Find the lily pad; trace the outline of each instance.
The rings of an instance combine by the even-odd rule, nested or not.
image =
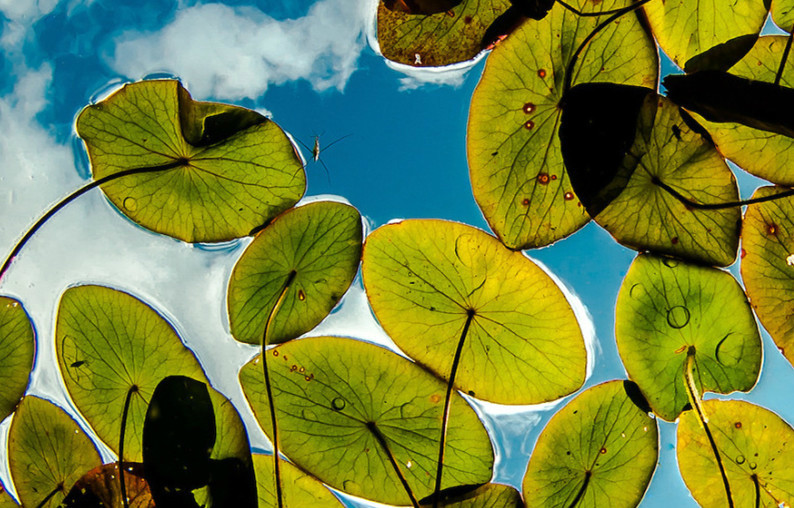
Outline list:
[[[26,396],[19,404],[11,423],[8,441],[8,458],[11,475],[18,495],[22,505],[32,507],[56,507],[63,501],[68,489],[87,472],[102,464],[99,454],[91,441],[72,418],[60,408],[46,400],[33,396]]]
[[[312,329],[329,313],[349,287],[357,272],[361,255],[362,233],[361,217],[358,211],[349,205],[333,202],[316,202],[289,210],[260,232],[239,259],[230,278],[227,301],[229,318],[232,335],[239,341],[254,344],[261,343],[269,315],[289,280],[289,288],[274,319],[268,342],[279,343],[292,339]]]
[[[668,421],[675,420],[688,402],[684,381],[684,367],[689,349],[694,348],[694,376],[699,393],[710,391],[721,393],[750,390],[757,380],[761,365],[761,339],[749,304],[738,282],[728,273],[717,269],[690,264],[678,260],[641,254],[633,262],[621,286],[616,306],[616,325],[615,332],[618,350],[630,379],[636,382],[656,414]]]
[[[462,341],[459,365],[454,381],[456,388],[482,399],[504,404],[531,404],[553,400],[577,390],[585,382],[586,354],[583,338],[575,316],[563,293],[543,270],[521,253],[508,250],[494,237],[478,229],[458,223],[438,220],[407,220],[381,227],[368,236],[364,251],[362,271],[366,290],[374,312],[380,323],[401,349],[444,379],[449,379],[456,351]]]
[[[790,33],[791,33],[794,28],[794,1],[790,0],[772,0],[771,5],[771,13],[774,21],[777,26]]]
[[[322,483],[315,478],[305,473],[287,461],[282,460],[280,466],[282,481],[282,501],[285,508],[315,507],[320,508],[339,508],[343,505]],[[273,457],[260,454],[254,454],[253,459],[254,467],[256,472],[258,496],[258,506],[262,508],[269,508],[277,505],[276,497],[273,480]]]
[[[638,250],[649,250],[656,253],[673,255],[713,265],[726,266],[734,262],[738,249],[741,212],[739,207],[719,209],[700,209],[687,206],[661,185],[666,185],[691,202],[706,204],[733,202],[739,200],[738,187],[735,178],[723,159],[710,142],[689,127],[674,104],[665,98],[652,95],[646,98],[639,115],[635,140],[617,174],[629,175],[624,190],[594,219],[621,243]]]
[[[9,493],[4,490],[2,483],[0,483],[0,507],[5,508],[14,508],[18,507],[18,506]]]
[[[88,472],[76,482],[63,502],[63,508],[123,507],[119,478],[118,463],[112,463],[100,466]],[[142,463],[125,463],[125,470],[124,477],[126,494],[129,508],[151,508],[155,506],[147,483],[143,476]]]
[[[377,16],[378,42],[384,57],[397,62],[414,66],[443,66],[472,59],[484,48],[482,41],[488,27],[503,13],[510,7],[510,0],[464,0],[447,11],[431,14],[410,14],[398,9],[389,9],[384,1],[379,3]]]
[[[404,478],[416,500],[433,493],[446,386],[443,382],[411,362],[375,345],[344,338],[321,337],[290,341],[268,351],[281,451],[298,466],[333,487],[348,493],[383,503],[401,505],[410,504],[410,498],[400,479]],[[489,438],[480,420],[463,398],[455,394],[451,406],[446,442],[445,466],[442,487],[485,483],[492,477],[493,453]],[[261,358],[257,357],[242,368],[240,378],[244,393],[266,434],[271,435],[270,413],[260,364]]]
[[[585,390],[554,415],[541,434],[531,456],[523,484],[524,499],[528,506],[561,507],[597,507],[601,506],[620,507],[633,507],[638,505],[654,472],[658,455],[658,435],[657,424],[635,400],[640,395],[636,385],[628,381],[610,381]]]
[[[262,115],[239,107],[194,101],[177,80],[155,80],[128,84],[99,103],[86,107],[77,119],[77,131],[86,144],[94,179],[99,179],[133,169],[151,168],[155,171],[125,176],[102,185],[103,192],[121,212],[145,228],[189,242],[217,242],[245,236],[297,202],[305,191],[305,173],[292,145],[280,127]]]
[[[588,221],[589,217],[573,191],[561,154],[558,134],[561,112],[560,106],[567,69],[574,51],[605,17],[578,17],[557,3],[542,21],[525,23],[497,46],[489,57],[480,82],[473,94],[468,122],[467,151],[474,197],[493,231],[511,250],[544,246],[573,233]],[[573,70],[572,83],[607,82],[656,88],[658,59],[654,44],[632,12],[620,18],[600,32],[584,49]],[[629,5],[627,0],[606,0],[595,4],[583,1],[573,4],[585,11],[606,11]]]
[[[0,296],[0,387],[0,421],[12,413],[27,388],[29,375],[33,366],[35,343],[33,326],[21,303],[13,298]]]
[[[789,318],[794,312],[794,248],[794,198],[783,199],[750,205],[747,209],[742,234],[743,257],[741,263],[741,274],[751,303],[761,322],[789,362],[794,364],[794,325]],[[762,187],[755,192],[754,199],[776,194],[787,190],[779,187]]]
[[[505,485],[491,483],[484,485],[455,487],[442,491],[438,506],[446,508],[524,508],[524,504],[518,491],[512,487]],[[430,498],[420,501],[420,506],[425,507],[434,506]]]
[[[693,117],[708,131],[720,152],[749,173],[782,185],[794,185],[794,139],[775,132],[753,128],[737,123],[722,123],[709,121],[694,112]],[[731,68],[730,73],[740,77],[764,82],[773,83],[781,60],[787,37],[781,36],[762,36],[756,43],[746,56]],[[789,58],[782,74],[780,85],[789,89],[794,88],[794,58]]]
[[[206,381],[204,373],[193,354],[184,345],[170,324],[151,307],[129,294],[102,286],[80,286],[67,289],[61,297],[56,324],[56,355],[68,391],[76,406],[103,441],[115,452],[119,453],[119,442],[125,403],[129,399],[123,460],[140,462],[142,458],[142,434],[145,415],[152,395],[159,382],[167,376],[180,375]]]
[[[766,409],[744,401],[730,401],[708,400],[702,404],[729,483],[734,506],[778,507],[790,504],[794,495],[794,429],[776,414]],[[701,506],[719,508],[727,506],[727,499],[719,467],[707,437],[693,411],[687,411],[681,417],[678,429],[677,447],[678,461],[681,474],[692,495]]]
[[[762,1],[752,0],[738,0],[729,4],[720,2],[693,2],[686,0],[668,0],[661,2],[650,2],[643,6],[651,29],[661,48],[679,67],[683,68],[689,59],[718,45],[740,36],[759,33],[767,16],[767,9]]]

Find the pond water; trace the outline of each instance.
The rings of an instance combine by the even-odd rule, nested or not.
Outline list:
[[[89,174],[82,142],[75,136],[74,121],[82,107],[106,95],[123,83],[147,77],[180,77],[196,99],[230,102],[264,112],[296,138],[311,146],[318,135],[321,147],[347,135],[321,154],[329,175],[319,163],[308,161],[308,200],[323,197],[348,201],[362,213],[370,230],[397,218],[437,218],[453,220],[489,230],[472,196],[466,157],[466,129],[470,99],[483,68],[483,62],[442,72],[417,72],[391,67],[376,52],[372,31],[374,0],[269,1],[235,0],[220,2],[145,0],[33,0],[16,3],[0,1],[3,25],[0,40],[0,251],[7,252],[42,211],[83,183]],[[251,415],[237,381],[237,371],[257,350],[234,341],[229,333],[225,308],[226,285],[232,268],[250,239],[215,245],[190,245],[143,230],[126,219],[98,192],[92,192],[65,208],[36,235],[0,283],[0,293],[22,301],[36,327],[38,351],[29,392],[51,399],[76,414],[63,387],[54,357],[54,319],[59,297],[70,286],[92,282],[132,292],[166,316],[195,353],[215,387],[232,399],[244,415],[253,448],[266,451],[271,448]],[[566,287],[583,329],[591,329],[588,386],[627,376],[617,354],[614,335],[614,307],[620,285],[636,253],[617,244],[604,230],[593,223],[551,246],[528,252]],[[509,407],[476,402],[498,451],[495,481],[520,486],[534,442],[551,416],[571,397],[540,407]],[[729,396],[758,403],[794,423],[794,407],[788,387],[794,386],[794,370],[763,331],[765,354],[760,380],[752,393]],[[680,478],[675,458],[675,424],[660,422],[660,462],[641,507],[696,506]],[[310,334],[346,335],[389,345],[390,341],[369,312],[359,276],[337,310]],[[761,181],[737,170],[742,196],[749,196]],[[0,478],[9,486],[5,453]],[[9,418],[0,427],[5,444]],[[738,278],[738,264],[729,269]]]

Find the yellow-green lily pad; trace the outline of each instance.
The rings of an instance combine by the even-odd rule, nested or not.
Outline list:
[[[290,463],[281,459],[280,472],[282,480],[282,500],[284,508],[300,508],[304,507],[323,508],[338,508],[342,506],[339,500],[317,479],[305,473]],[[270,508],[277,505],[276,495],[273,482],[274,472],[273,457],[260,454],[256,454],[252,456],[256,473],[258,496],[258,507],[263,508]]]
[[[26,396],[19,404],[11,423],[8,441],[8,458],[11,475],[18,495],[22,505],[28,507],[56,507],[62,502],[71,486],[86,473],[102,464],[99,454],[91,441],[72,418],[60,408],[48,401],[34,396]]]
[[[573,191],[562,158],[558,134],[566,69],[576,48],[605,17],[579,17],[556,3],[544,20],[526,22],[496,47],[488,59],[481,80],[473,94],[468,122],[467,151],[474,197],[493,231],[511,250],[544,246],[573,233],[590,219]],[[654,44],[633,13],[620,18],[597,34],[584,49],[573,70],[572,83],[601,82],[656,87],[658,58]],[[607,0],[594,4],[583,0],[572,4],[584,11],[606,11],[629,5],[627,0]]]
[[[294,338],[312,329],[329,313],[349,287],[357,272],[361,256],[362,228],[360,213],[350,205],[334,202],[316,202],[289,210],[260,232],[244,252],[235,266],[228,287],[227,307],[232,335],[239,341],[254,344],[261,344],[268,317],[289,281],[289,288],[277,313],[273,319],[268,339],[268,343],[280,343]]]
[[[336,489],[382,503],[403,505],[412,503],[401,477],[416,500],[429,496],[434,488],[446,384],[413,363],[383,348],[356,340],[331,337],[317,337],[287,342],[267,352],[278,426],[280,450],[298,466]],[[462,397],[454,393],[449,417],[442,488],[485,483],[492,477],[493,451],[486,431],[475,413]],[[259,356],[243,367],[239,375],[244,392],[257,418],[267,435],[272,436],[269,408]]]
[[[258,113],[234,106],[194,101],[177,80],[154,80],[128,84],[97,104],[86,107],[77,118],[77,131],[86,144],[93,176],[96,180],[129,170],[151,168],[155,171],[125,176],[102,185],[103,192],[121,212],[145,228],[189,242],[217,242],[245,236],[297,202],[305,191],[305,171],[292,145],[278,125]]]
[[[478,229],[458,223],[438,220],[407,220],[381,227],[368,236],[364,251],[362,269],[365,287],[374,312],[384,329],[404,352],[443,378],[449,380],[456,351],[462,341],[459,365],[454,380],[456,388],[482,399],[505,404],[530,404],[553,400],[573,392],[583,384],[586,370],[586,354],[582,334],[572,309],[561,290],[545,272],[520,252],[508,250],[494,237]]]
[[[638,505],[644,494],[655,469],[658,455],[658,433],[656,421],[648,415],[637,386],[628,381],[610,381],[590,388],[581,393],[553,416],[542,432],[532,453],[523,484],[524,498],[527,506],[562,507],[633,507]]]
[[[615,333],[619,353],[630,379],[636,382],[656,414],[668,421],[674,421],[688,403],[684,380],[685,362],[690,348],[694,348],[694,377],[699,393],[710,391],[721,393],[751,390],[760,372],[762,348],[760,335],[748,301],[741,287],[731,274],[717,269],[691,264],[678,260],[641,254],[633,262],[622,284],[617,300]]]
[[[777,26],[790,33],[791,33],[794,28],[794,1],[790,0],[771,0],[771,13],[774,21]]]
[[[734,507],[750,506],[774,508],[790,505],[794,499],[794,429],[776,414],[766,409],[744,401],[731,401],[709,400],[702,404],[729,483]],[[694,411],[686,411],[681,417],[678,428],[677,449],[679,468],[684,481],[697,502],[705,508],[721,508],[728,505],[727,497],[719,467],[710,443]]]
[[[0,296],[0,388],[0,421],[12,413],[27,388],[29,375],[33,366],[35,343],[33,326],[21,303],[15,299]]]

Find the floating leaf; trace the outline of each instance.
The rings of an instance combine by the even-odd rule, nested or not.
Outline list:
[[[762,1],[754,0],[736,0],[730,4],[718,2],[694,2],[687,0],[668,0],[661,2],[650,2],[643,6],[652,31],[662,50],[681,68],[693,57],[719,45],[743,35],[755,35],[760,32],[767,14],[767,9]]]
[[[578,17],[557,3],[542,21],[525,23],[495,48],[488,60],[480,82],[473,94],[468,125],[467,150],[474,196],[491,228],[509,248],[519,249],[543,246],[569,235],[587,222],[589,218],[579,203],[569,181],[560,150],[558,132],[566,68],[574,50],[605,17]],[[574,68],[573,83],[604,82],[652,87],[656,85],[658,63],[655,47],[634,14],[628,14],[603,30],[585,47]],[[596,4],[595,9],[604,11],[629,5],[627,0],[608,0]],[[578,2],[586,12],[594,9],[592,2]]]
[[[524,499],[528,506],[561,507],[633,507],[638,505],[644,494],[655,468],[658,455],[658,438],[657,423],[634,400],[642,397],[634,384],[628,381],[610,381],[585,390],[554,415],[541,434],[531,456],[523,484]]]
[[[282,460],[280,466],[282,482],[282,499],[284,508],[299,508],[303,507],[324,508],[338,508],[342,506],[339,500],[319,481],[313,477],[304,473],[287,461]],[[253,459],[257,480],[257,487],[259,499],[258,506],[262,508],[269,508],[277,505],[276,497],[273,480],[273,457],[259,454],[254,454]]]
[[[29,374],[33,366],[35,342],[33,326],[21,303],[13,298],[0,296],[0,388],[0,421],[11,414],[27,388]]]
[[[703,403],[709,426],[729,482],[734,507],[750,506],[775,507],[789,505],[794,499],[794,429],[777,415],[768,410],[744,401],[730,401],[708,400]],[[683,478],[692,495],[702,507],[727,507],[727,499],[718,464],[706,435],[693,411],[686,411],[681,417],[678,430],[677,449],[679,467]]]
[[[328,314],[348,288],[356,274],[361,256],[362,228],[360,215],[356,209],[348,205],[332,202],[315,202],[288,211],[259,233],[240,258],[234,269],[229,283],[227,303],[232,335],[239,341],[255,344],[261,343],[268,317],[284,288],[287,281],[291,281],[283,302],[274,319],[269,338],[269,343],[277,343],[292,339],[315,327]]]
[[[98,179],[135,168],[163,168],[159,171],[127,176],[102,185],[103,191],[119,210],[143,227],[189,242],[210,242],[228,240],[246,235],[298,201],[305,191],[305,173],[290,141],[276,124],[257,113],[237,107],[213,103],[195,102],[179,82],[172,80],[156,80],[128,84],[101,102],[84,109],[77,120],[77,131],[86,144],[94,178]]]
[[[708,131],[721,153],[747,171],[755,175],[782,185],[794,185],[794,139],[777,133],[758,129],[735,123],[724,123],[712,122],[693,112],[693,117]],[[746,79],[770,83],[774,82],[786,43],[786,36],[765,36],[759,38],[756,44],[744,58],[731,68],[731,74]],[[766,92],[759,90],[762,95],[750,98],[733,95],[729,100],[748,102],[748,114],[752,114],[752,109],[763,104],[765,109],[771,108],[769,115],[782,114],[777,123],[788,121],[790,125],[790,115],[786,115],[787,106],[776,101]],[[781,78],[780,85],[790,90],[794,87],[794,58],[789,58]],[[718,95],[712,88],[711,93]]]
[[[441,498],[437,506],[447,508],[524,508],[524,504],[518,491],[512,487],[505,485],[491,483],[480,486],[471,486],[455,487],[441,491]],[[421,501],[420,506],[426,507],[433,506],[432,500],[428,498]]]
[[[746,211],[742,235],[743,258],[741,262],[741,272],[748,296],[761,322],[790,363],[794,363],[794,323],[789,319],[794,311],[794,238],[794,198],[783,199],[750,205]],[[761,198],[782,192],[786,189],[778,187],[764,187],[757,190],[752,198]]]
[[[63,508],[86,508],[119,507],[123,506],[119,479],[118,462],[100,466],[88,472],[77,481],[71,489],[63,502]],[[129,508],[151,508],[155,507],[148,485],[143,476],[143,468],[141,463],[125,463],[125,470],[124,477],[126,494]]]
[[[508,250],[495,238],[478,229],[458,223],[436,220],[407,220],[378,228],[368,237],[363,256],[364,285],[376,316],[386,331],[401,349],[444,379],[449,379],[454,357],[465,329],[458,370],[454,382],[457,388],[483,399],[504,404],[529,404],[553,400],[577,390],[585,380],[586,356],[583,338],[575,316],[563,293],[546,273],[521,253]]]
[[[688,403],[684,382],[684,366],[689,349],[694,348],[694,376],[700,393],[707,391],[726,393],[739,390],[748,391],[756,383],[761,365],[761,339],[747,299],[737,281],[728,273],[717,269],[689,264],[682,261],[641,254],[634,260],[622,284],[616,306],[616,339],[619,352],[629,377],[639,386],[655,413],[666,420],[673,421]]]
[[[472,59],[483,49],[482,40],[487,28],[510,6],[510,0],[464,0],[455,7],[444,12],[428,15],[416,15],[389,9],[384,1],[379,3],[377,16],[378,42],[385,58],[401,63],[416,66],[441,66]]]
[[[794,27],[794,1],[790,0],[771,0],[771,13],[774,21],[777,26],[790,33]]]
[[[748,53],[758,39],[758,34],[750,34],[737,37],[726,42],[715,46],[689,59],[684,66],[684,70],[687,74],[705,71],[719,71],[726,72],[742,58]],[[718,89],[714,92],[720,92]]]
[[[446,386],[443,382],[414,364],[385,349],[366,343],[349,339],[322,337],[288,342],[268,351],[272,385],[278,422],[280,449],[297,465],[333,487],[351,494],[390,504],[409,504],[410,500],[394,467],[399,469],[418,500],[433,493]],[[488,435],[474,412],[462,398],[455,394],[451,404],[442,488],[487,482],[491,476],[493,453]],[[271,435],[270,415],[259,356],[243,367],[239,376],[244,392],[266,434]]]
[[[205,381],[205,376],[195,357],[183,344],[174,329],[152,308],[129,294],[102,286],[79,286],[67,289],[61,297],[56,326],[56,355],[68,391],[76,406],[103,441],[117,454],[125,402],[129,394],[129,409],[126,422],[124,461],[140,461],[143,424],[149,401],[158,383],[167,376],[182,375]]]
[[[625,189],[594,219],[621,243],[633,248],[678,256],[709,264],[727,266],[735,261],[738,248],[741,212],[739,207],[709,210],[687,206],[662,186],[665,185],[692,202],[704,204],[735,202],[739,197],[735,177],[713,145],[689,127],[676,106],[663,97],[651,96],[646,97],[638,122],[636,138],[617,175],[627,175],[628,181],[621,184]]]
[[[60,408],[46,400],[33,396],[26,396],[19,404],[11,423],[8,440],[8,458],[11,475],[22,505],[28,507],[57,507],[66,495],[66,490],[87,472],[102,464],[99,454],[90,440],[71,417]]]
[[[0,483],[0,507],[5,508],[14,508],[18,507],[18,506],[13,499],[10,494],[7,493],[3,487],[2,483]]]

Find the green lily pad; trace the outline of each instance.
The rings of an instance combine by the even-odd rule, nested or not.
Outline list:
[[[730,169],[711,143],[689,128],[675,105],[665,98],[652,95],[646,98],[639,115],[635,140],[618,173],[629,175],[624,190],[594,219],[621,243],[633,248],[678,256],[709,264],[726,266],[734,262],[738,248],[741,211],[739,207],[711,210],[688,207],[655,182],[660,181],[691,201],[705,204],[733,202],[739,199],[737,182]]]
[[[710,391],[721,393],[750,390],[757,380],[761,365],[761,339],[749,304],[738,282],[728,273],[717,269],[690,264],[677,260],[641,254],[633,262],[623,282],[617,299],[615,333],[619,353],[629,376],[642,390],[654,412],[665,420],[674,421],[688,403],[684,380],[684,367],[689,348],[694,347],[694,376],[699,392]]]
[[[0,387],[0,421],[12,413],[27,388],[29,375],[33,366],[35,343],[33,326],[21,303],[13,298],[0,296]]]
[[[777,26],[790,33],[794,27],[794,1],[790,0],[772,0],[771,5],[771,13],[774,21]]]
[[[410,504],[410,499],[395,469],[404,477],[417,500],[433,493],[446,386],[443,382],[411,362],[375,345],[349,339],[322,337],[290,341],[268,351],[268,362],[275,401],[280,448],[296,465],[337,489],[378,502],[401,505]],[[447,431],[445,465],[442,487],[485,483],[491,479],[493,453],[488,435],[476,414],[461,397],[455,394],[452,400]],[[265,433],[272,436],[269,405],[265,392],[260,356],[243,366],[239,376],[244,392]]]
[[[312,329],[329,313],[349,287],[357,272],[361,255],[362,233],[361,217],[356,209],[348,205],[335,202],[316,202],[289,210],[260,232],[239,259],[230,278],[227,301],[229,318],[232,335],[239,341],[254,344],[261,343],[268,317],[289,280],[289,289],[274,319],[268,342],[279,343],[292,339]]]
[[[13,499],[10,494],[7,493],[3,487],[2,483],[0,483],[0,507],[5,508],[15,508],[19,506]]]
[[[588,221],[589,217],[575,195],[563,163],[558,134],[566,69],[576,48],[605,17],[579,17],[556,3],[547,17],[540,21],[526,22],[495,48],[489,57],[480,82],[473,94],[468,124],[467,150],[474,196],[492,230],[511,250],[544,246],[573,233]],[[581,54],[574,68],[573,84],[599,81],[656,88],[658,59],[654,44],[633,14],[628,14],[598,33]],[[587,11],[616,9],[630,4],[625,0],[606,0],[595,4],[583,1],[573,4]]]
[[[482,40],[488,28],[498,17],[510,7],[510,0],[463,0],[460,4],[444,12],[432,14],[411,14],[395,9],[389,9],[384,2],[379,2],[377,17],[378,40],[383,57],[397,62],[414,66],[441,66],[472,59],[483,49]]]
[[[282,477],[282,500],[284,508],[314,507],[319,508],[339,508],[343,505],[322,483],[315,478],[305,473],[287,461],[281,460],[280,469]],[[252,456],[257,479],[257,487],[259,499],[258,506],[262,508],[270,508],[276,505],[276,497],[273,480],[274,470],[273,457],[260,454],[256,454]]]
[[[101,506],[108,507],[123,507],[122,495],[120,486],[118,464],[114,462],[100,466],[88,472],[79,479],[70,490],[63,503],[62,508],[81,508]],[[129,508],[153,508],[154,504],[149,487],[143,476],[143,468],[141,463],[125,463],[125,471],[124,475],[125,489]]]
[[[128,84],[101,102],[84,108],[77,120],[77,131],[86,144],[94,179],[99,179],[135,168],[162,168],[158,171],[126,176],[102,185],[102,189],[113,204],[128,217],[145,228],[189,242],[215,242],[245,236],[297,202],[305,191],[305,173],[292,145],[282,130],[273,122],[255,112],[234,106],[194,101],[177,80],[155,80]]]
[[[56,507],[63,501],[68,489],[87,472],[102,464],[99,454],[91,441],[72,418],[60,408],[46,400],[33,396],[26,396],[19,404],[11,423],[8,441],[8,458],[11,475],[22,506],[34,507]],[[43,503],[49,495],[47,502]]]
[[[150,399],[158,383],[167,376],[182,375],[206,382],[204,373],[191,351],[186,348],[170,324],[148,305],[127,293],[100,286],[78,286],[66,290],[60,300],[56,325],[56,355],[68,391],[77,408],[103,441],[118,454],[122,417],[128,393],[132,390],[126,424],[124,460],[140,462],[142,458],[142,434],[144,419]]]
[[[694,112],[692,115],[710,134],[720,153],[751,174],[782,185],[794,185],[794,139],[784,135],[735,123],[710,122]],[[781,36],[762,36],[756,43],[746,56],[731,68],[730,73],[748,79],[773,83],[781,60],[787,37]],[[794,89],[794,58],[788,58],[779,85]]]
[[[444,379],[449,379],[453,360],[471,311],[473,316],[467,329],[454,382],[458,389],[485,400],[506,404],[531,404],[553,400],[577,390],[585,380],[586,354],[582,334],[573,311],[562,292],[545,272],[521,253],[508,250],[494,237],[478,229],[458,223],[436,220],[408,220],[381,227],[369,235],[364,250],[362,270],[366,291],[378,321],[401,349]]]
[[[648,2],[643,7],[653,33],[661,48],[682,69],[689,59],[718,45],[740,36],[759,33],[766,17],[767,9],[762,1],[750,0],[738,0],[729,4],[720,2],[693,2],[686,0],[668,0],[661,2]]]
[[[794,198],[783,199],[750,205],[746,211],[742,234],[743,257],[741,263],[741,273],[749,299],[761,322],[789,362],[794,364],[794,325],[789,318],[794,312],[794,256]],[[780,187],[762,187],[755,192],[752,198],[759,198],[779,193],[787,190]]]
[[[744,401],[730,401],[708,400],[703,403],[709,426],[729,483],[734,506],[739,507],[750,506],[775,508],[790,505],[794,497],[794,429],[776,414],[766,409]],[[686,411],[681,417],[678,429],[677,446],[678,461],[681,474],[692,495],[701,506],[719,508],[727,506],[727,498],[719,467],[706,435],[693,411]]]
[[[541,434],[531,456],[523,484],[524,499],[528,506],[561,507],[597,507],[601,506],[620,507],[633,507],[638,505],[654,472],[658,455],[658,433],[656,421],[641,407],[643,402],[636,385],[627,381],[610,381],[585,390],[554,415]]]
[[[512,487],[505,485],[490,483],[474,488],[470,486],[456,487],[442,491],[438,506],[446,508],[525,508],[519,492]],[[431,500],[423,500],[419,506],[426,507],[434,506]]]

